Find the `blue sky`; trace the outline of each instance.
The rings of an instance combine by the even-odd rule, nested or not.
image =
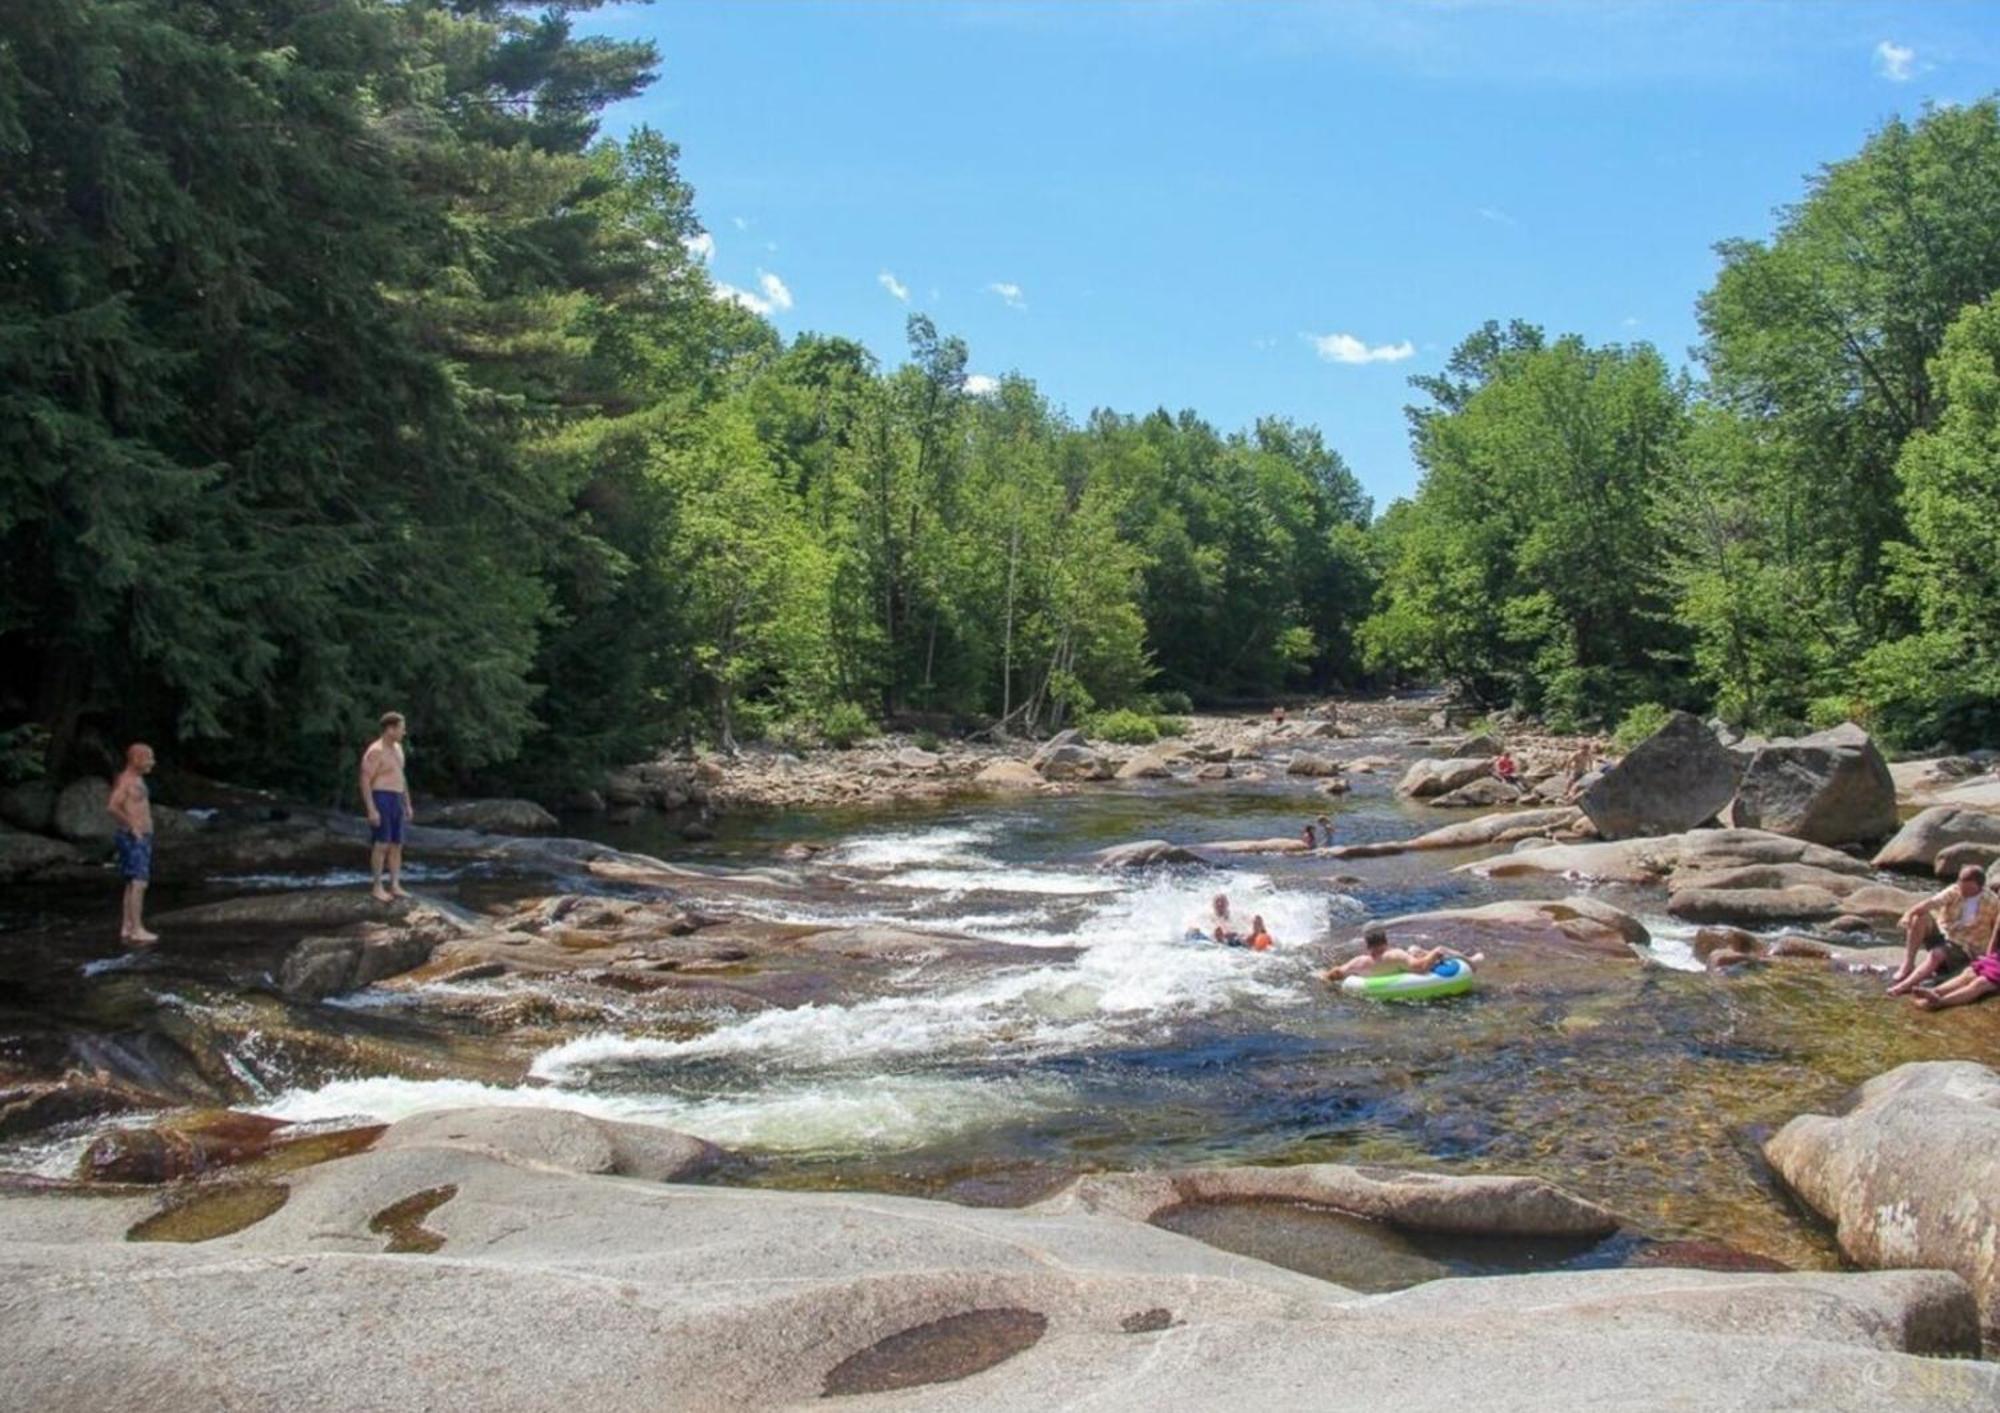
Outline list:
[[[859,338],[888,364],[902,359],[904,316],[919,309],[968,342],[977,375],[1023,372],[1069,413],[1192,408],[1227,429],[1273,412],[1320,425],[1381,505],[1415,486],[1401,412],[1410,374],[1430,371],[1483,319],[1519,316],[1600,342],[1648,339],[1678,365],[1698,339],[1693,302],[1713,277],[1715,240],[1765,234],[1819,164],[1851,155],[1881,120],[2000,88],[2000,4],[1656,3],[1592,0],[1287,3],[814,5],[674,2],[599,11],[587,29],[656,40],[663,70],[652,90],[608,115],[609,134],[646,122],[677,142],[713,245],[713,275],[764,307],[787,336],[809,329]]]

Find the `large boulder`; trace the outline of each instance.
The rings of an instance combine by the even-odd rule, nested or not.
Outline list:
[[[1335,846],[1331,852],[1335,857],[1372,857],[1410,852],[1451,849],[1515,843],[1572,830],[1582,818],[1581,811],[1571,807],[1498,812],[1436,829],[1410,839]]]
[[[942,765],[943,759],[940,754],[915,746],[907,746],[896,751],[893,758],[895,765],[904,770],[927,773],[935,770]]]
[[[426,822],[447,827],[510,835],[537,835],[553,831],[559,823],[554,815],[538,804],[524,799],[481,799],[455,802],[426,809]]]
[[[1897,831],[1896,787],[1885,759],[1866,732],[1850,723],[1806,737],[1763,744],[1751,756],[1730,807],[1729,822],[1738,827],[1761,829],[1830,845],[1876,840]]]
[[[0,790],[0,820],[19,829],[37,833],[48,833],[52,828],[57,792],[49,782],[36,780],[15,784]]]
[[[1462,865],[1456,870],[1492,878],[1521,878],[1544,877],[1638,884],[1657,883],[1675,868],[1683,836],[1673,835],[1664,837],[1543,845]]]
[[[41,835],[0,828],[0,882],[15,882],[56,867],[79,862],[82,856],[76,846]]]
[[[1118,869],[1187,865],[1206,865],[1207,861],[1188,848],[1163,840],[1153,839],[1112,846],[1098,851],[1091,856],[1097,868]]]
[[[1491,778],[1491,761],[1484,758],[1425,759],[1414,762],[1407,770],[1397,788],[1398,793],[1413,799],[1424,799],[1449,793],[1482,778]]]
[[[1064,744],[1045,747],[1034,756],[1033,765],[1042,778],[1051,781],[1100,780],[1112,778],[1114,772],[1113,767],[1102,755],[1086,746],[1078,744]]]
[[[1044,782],[1040,774],[1029,763],[1017,760],[998,760],[987,765],[978,772],[973,781],[976,786],[996,792],[1028,792],[1040,789]]]
[[[1666,723],[1583,791],[1579,803],[1605,839],[1619,839],[1669,834],[1692,829],[1717,815],[1736,793],[1743,770],[1742,757],[1720,743],[1705,724],[1687,712],[1675,712]]]
[[[1332,777],[1341,771],[1338,762],[1329,757],[1311,751],[1298,751],[1291,756],[1287,765],[1286,772],[1289,776],[1315,779]]]
[[[1123,781],[1168,778],[1171,773],[1166,764],[1158,755],[1150,752],[1140,752],[1129,759],[1117,769],[1116,778]]]
[[[1467,738],[1456,746],[1450,753],[1453,758],[1495,758],[1502,753],[1503,745],[1497,738],[1490,734],[1479,734]]]
[[[1834,1223],[1842,1253],[1857,1265],[1873,1268],[1931,1267],[1956,1271],[1978,1296],[1988,1350],[2000,1350],[2000,1159],[2000,1072],[1972,1062],[1908,1063],[1864,1084],[1844,1116],[1803,1115],[1788,1122],[1765,1146],[1766,1157],[1803,1201]]]
[[[1491,808],[1521,802],[1522,792],[1518,787],[1488,775],[1432,799],[1431,803],[1438,808]]]
[[[1872,859],[1874,868],[1930,874],[1940,852],[1957,845],[1977,845],[1992,853],[2000,853],[2000,815],[1957,806],[1939,805],[1927,808],[1907,822]]]
[[[109,781],[94,777],[86,777],[72,782],[63,788],[56,797],[52,817],[53,831],[64,839],[83,844],[102,844],[111,840],[119,826],[106,809],[111,787]]]

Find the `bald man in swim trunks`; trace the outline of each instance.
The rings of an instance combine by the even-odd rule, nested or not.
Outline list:
[[[399,883],[405,827],[413,821],[413,810],[406,778],[403,742],[407,727],[403,715],[392,710],[381,717],[381,735],[365,749],[360,766],[360,790],[371,829],[371,857],[372,897],[383,903],[409,896]],[[382,879],[386,865],[389,881],[386,890]]]
[[[121,914],[120,940],[130,947],[142,947],[158,942],[158,936],[144,928],[142,917],[145,894],[150,882],[154,829],[149,793],[144,777],[154,769],[155,757],[152,748],[142,742],[128,745],[124,768],[114,783],[105,806],[118,825],[114,837],[121,877],[125,880]]]

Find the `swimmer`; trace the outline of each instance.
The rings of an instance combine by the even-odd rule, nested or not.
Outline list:
[[[1188,940],[1214,941],[1226,945],[1242,945],[1243,931],[1231,918],[1229,897],[1219,892],[1213,898],[1210,910],[1190,921],[1185,934]]]
[[[1403,949],[1390,947],[1386,931],[1380,927],[1369,927],[1363,934],[1364,952],[1346,962],[1331,968],[1321,975],[1328,983],[1336,983],[1348,977],[1375,974],[1407,969],[1411,961],[1411,954]]]
[[[1256,951],[1269,951],[1273,945],[1273,940],[1261,915],[1253,915],[1247,940],[1244,944],[1250,949]]]

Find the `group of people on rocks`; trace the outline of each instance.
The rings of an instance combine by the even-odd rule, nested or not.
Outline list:
[[[405,830],[414,820],[403,745],[408,726],[402,713],[389,710],[380,719],[380,734],[362,752],[358,785],[370,827],[372,896],[383,904],[409,896],[400,883]],[[107,797],[106,808],[115,824],[113,840],[123,886],[120,939],[127,947],[146,947],[160,941],[143,923],[144,900],[151,882],[155,831],[146,777],[156,768],[156,754],[149,744],[137,741],[128,746],[123,767]]]
[[[1965,865],[1954,883],[1908,909],[1898,921],[1906,941],[1903,960],[1887,990],[1891,996],[1909,995],[1915,1005],[1928,1011],[1975,1002],[2000,990],[2000,895],[1989,888],[1985,870],[1977,865]]]

